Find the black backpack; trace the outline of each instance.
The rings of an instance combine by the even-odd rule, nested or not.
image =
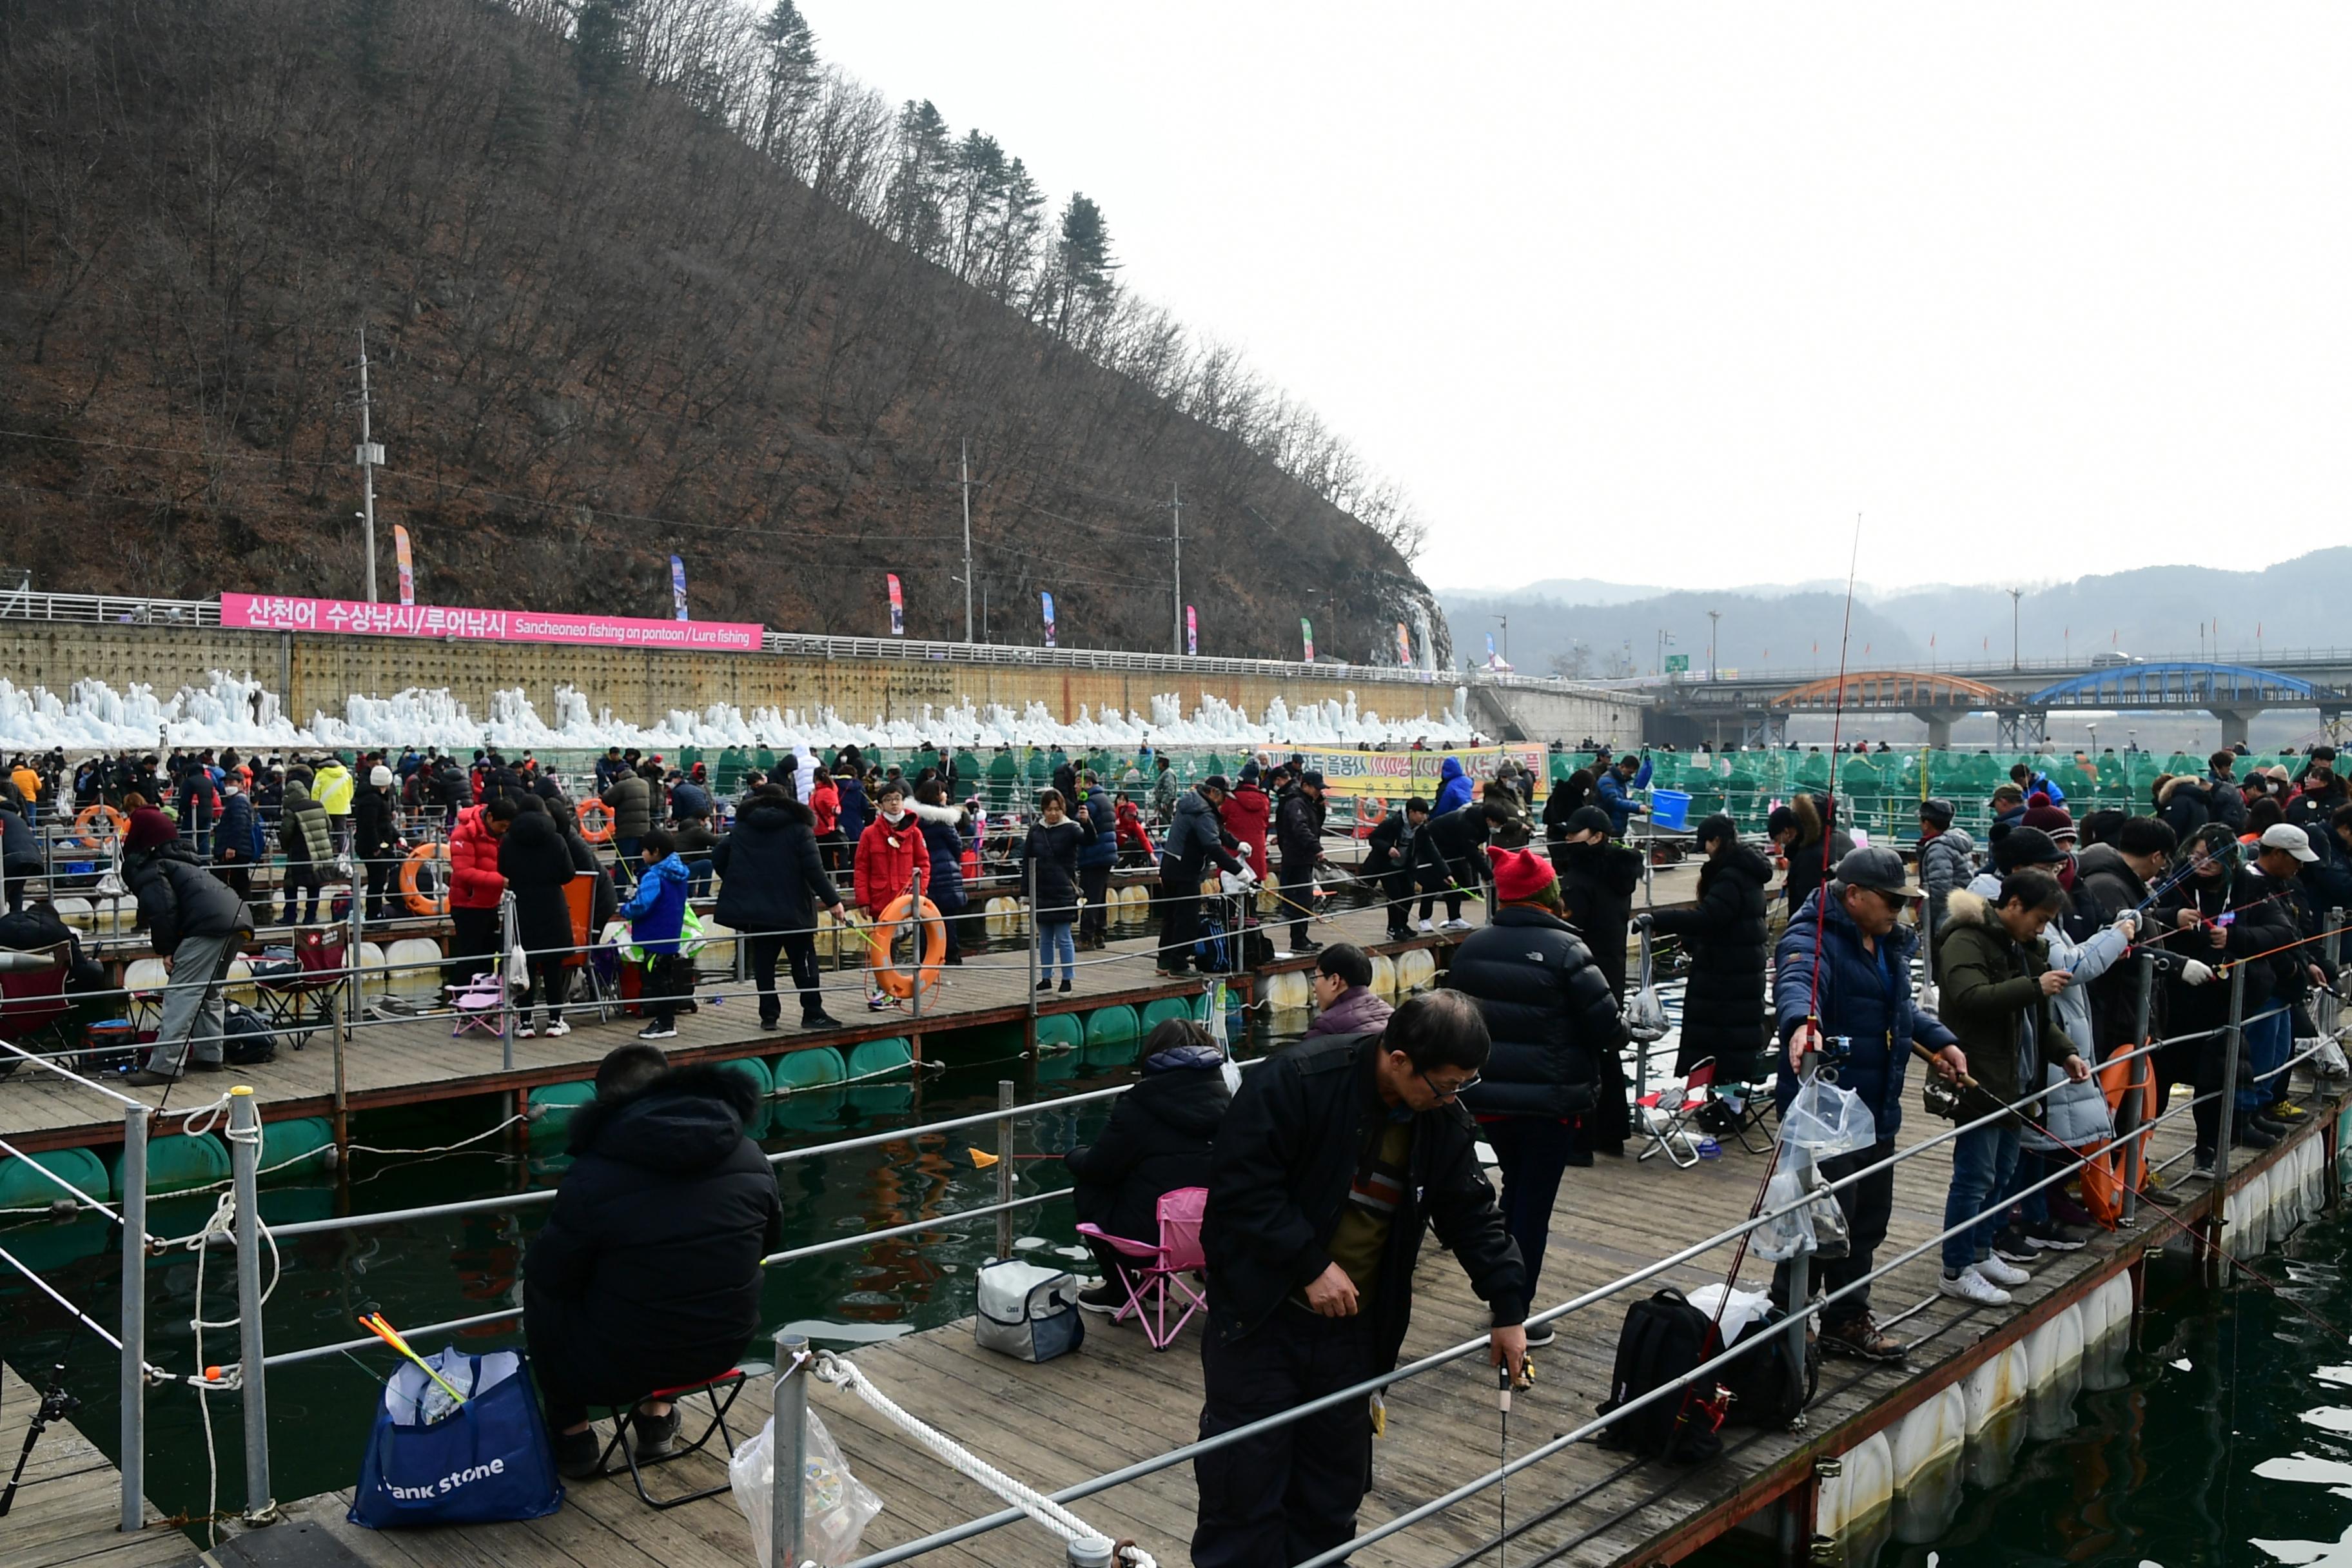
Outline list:
[[[226,1001],[223,1053],[224,1063],[234,1066],[261,1065],[273,1061],[277,1055],[276,1037],[266,1021],[252,1010],[234,1001]]]
[[[1769,1336],[1770,1343],[1748,1349],[1719,1368],[1716,1376],[1732,1396],[1727,1420],[1734,1425],[1760,1428],[1784,1426],[1801,1414],[1817,1390],[1820,1367],[1819,1346],[1806,1336],[1801,1367],[1783,1311],[1769,1308],[1763,1317],[1742,1332],[1738,1344],[1746,1345],[1759,1336]]]
[[[1609,1398],[1597,1407],[1604,1417],[1654,1390],[1690,1373],[1717,1352],[1712,1320],[1691,1305],[1678,1290],[1665,1289],[1629,1308],[1618,1344]],[[1699,1463],[1717,1458],[1723,1449],[1717,1432],[1730,1399],[1727,1392],[1712,1379],[1703,1379],[1644,1405],[1602,1430],[1601,1445],[1679,1464]]]

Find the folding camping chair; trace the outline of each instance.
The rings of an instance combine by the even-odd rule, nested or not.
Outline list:
[[[616,1451],[625,1461],[641,1501],[659,1511],[730,1491],[731,1483],[724,1475],[716,1485],[665,1499],[657,1499],[646,1490],[644,1469],[702,1451],[715,1436],[724,1438],[720,1455],[731,1455],[739,1443],[727,1420],[750,1375],[740,1366],[701,1382],[656,1391],[623,1405],[604,1407],[604,1415],[614,1422],[614,1434],[599,1458],[599,1473],[609,1472]],[[709,1400],[710,1420],[693,1442],[681,1441],[660,1458],[639,1459],[635,1452],[631,1417],[638,1405],[650,1398],[671,1403],[680,1415],[683,1432],[686,1399],[698,1396]]]
[[[345,966],[349,942],[343,927],[335,927],[331,942],[326,930],[299,931],[293,943],[296,969],[283,973],[256,973],[251,983],[275,1033],[291,1035],[295,1050],[302,1049],[314,1030],[336,1027],[336,1003],[352,980]]]
[[[1717,1068],[1712,1058],[1695,1065],[1681,1088],[1664,1088],[1636,1099],[1640,1128],[1652,1141],[1636,1158],[1643,1162],[1663,1152],[1677,1168],[1690,1168],[1699,1163],[1702,1157],[1690,1133],[1693,1118],[1708,1104]]]
[[[46,1031],[58,1030],[73,1008],[65,993],[70,967],[70,944],[60,944],[32,951],[28,953],[49,960],[46,967],[0,971],[0,1038],[23,1050],[33,1050],[30,1041]],[[8,1052],[0,1052],[0,1078],[15,1071],[23,1059]]]
[[[1749,1155],[1769,1154],[1777,1140],[1767,1121],[1775,1104],[1768,1083],[1724,1081],[1718,1073],[1717,1080],[1707,1086],[1707,1103],[1696,1112],[1693,1121],[1704,1131],[1721,1141],[1736,1140]]]
[[[1129,1298],[1112,1321],[1137,1320],[1153,1350],[1165,1350],[1194,1314],[1205,1309],[1206,1301],[1189,1277],[1205,1267],[1200,1235],[1207,1195],[1206,1188],[1186,1187],[1161,1194],[1157,1206],[1160,1241],[1156,1246],[1106,1233],[1091,1223],[1077,1226],[1079,1235],[1107,1246],[1122,1258],[1136,1261],[1122,1265],[1117,1272]],[[1167,1321],[1172,1291],[1181,1310],[1172,1326]]]

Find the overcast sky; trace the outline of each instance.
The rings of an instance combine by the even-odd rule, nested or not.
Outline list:
[[[1129,283],[1248,353],[1412,489],[1433,527],[1421,570],[1438,587],[1580,575],[1703,587],[1843,574],[1854,513],[1864,513],[1861,574],[1878,584],[2061,578],[2140,563],[2200,561],[2252,568],[2345,539],[2352,154],[2352,7],[1600,5],[1459,6],[1209,0],[1181,5],[802,0],[825,58],[896,99],[930,98],[956,129],[991,132],[1060,199],[1079,189],[1103,205]]]

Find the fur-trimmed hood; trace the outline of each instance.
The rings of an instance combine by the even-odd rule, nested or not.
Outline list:
[[[956,805],[934,805],[910,800],[907,809],[923,822],[950,826],[961,830],[969,827],[971,820],[968,808]]]
[[[2206,780],[2196,775],[2184,773],[2173,777],[2164,783],[2156,796],[2156,804],[2159,808],[2168,804],[2175,793],[2184,790],[2198,794],[2208,793],[2209,787]]]
[[[2001,926],[1994,903],[1987,896],[1961,888],[1951,890],[1947,902],[1945,924],[1948,930],[1969,926],[1993,931],[2003,940],[2007,940],[2007,931]]]
[[[757,1090],[745,1078],[716,1064],[698,1063],[671,1068],[632,1093],[592,1102],[574,1112],[567,1147],[573,1156],[593,1152],[627,1164],[678,1175],[689,1175],[717,1168],[735,1151],[761,1101]]]

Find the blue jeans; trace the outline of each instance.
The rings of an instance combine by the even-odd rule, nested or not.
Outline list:
[[[1038,927],[1038,935],[1042,979],[1050,980],[1058,956],[1064,980],[1069,982],[1075,979],[1075,946],[1072,922],[1065,921],[1054,923],[1041,922]]]
[[[2038,1225],[2049,1219],[2048,1197],[2053,1188],[2041,1184],[2053,1169],[2052,1158],[2021,1147],[2011,1180],[2004,1184],[2003,1191],[2015,1205],[2021,1224],[2026,1226]]]
[[[2277,1071],[2292,1054],[2294,1016],[2275,1001],[2268,1005],[2282,1009],[2244,1025],[2242,1054],[2252,1073],[2252,1082],[2237,1089],[2235,1110],[2239,1118],[2265,1110],[2284,1093],[2286,1075]]]
[[[1944,1271],[1955,1275],[1990,1255],[1992,1242],[2005,1223],[2007,1206],[1991,1205],[1995,1194],[2008,1192],[2020,1152],[2020,1125],[2006,1117],[2001,1123],[1973,1128],[1953,1140],[1951,1181],[1943,1224],[1947,1231],[1991,1206],[1993,1210],[1966,1228],[1946,1237],[1941,1246]]]

